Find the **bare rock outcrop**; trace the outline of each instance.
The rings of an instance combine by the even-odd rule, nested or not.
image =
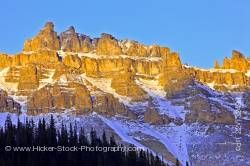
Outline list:
[[[63,57],[62,61],[64,65],[66,65],[67,67],[76,68],[74,69],[79,69],[81,66],[81,59],[76,55],[68,55],[64,57]]]
[[[18,90],[21,95],[26,95],[30,93],[30,91],[36,90],[39,86],[39,75],[37,67],[34,65],[30,65],[23,67],[20,71],[20,75],[18,87]]]
[[[76,33],[75,28],[72,26],[71,25],[66,31],[61,33],[60,36],[61,49],[66,52],[84,52],[86,53],[92,51],[94,47],[92,44],[92,39],[89,37],[88,36]]]
[[[11,56],[10,56],[6,54],[0,53],[0,69],[11,66],[12,62],[12,60]]]
[[[99,59],[87,57],[83,57],[81,58],[82,62],[82,65],[81,70],[85,72],[88,76],[98,77],[103,76],[109,77],[129,68],[139,75],[157,76],[161,73],[162,67],[161,61],[155,61],[135,60],[127,58],[113,58],[108,59],[108,58]]]
[[[38,34],[38,35],[31,39],[26,41],[24,44],[24,46],[23,50],[26,51],[35,51],[43,49],[58,50],[60,49],[60,43],[57,34],[54,30],[54,24],[51,22],[47,22],[43,28]]]
[[[163,60],[163,69],[159,79],[159,84],[164,87],[164,88],[167,93],[167,97],[170,97],[176,94],[180,93],[188,87],[188,86],[193,85],[194,81],[193,77],[185,70],[182,67],[182,65],[179,57],[177,53],[171,53],[164,57]]]
[[[216,59],[214,63],[214,68],[217,69],[221,68],[220,67],[219,63]]]
[[[103,114],[110,115],[120,114],[121,115],[128,115],[128,112],[125,106],[121,103],[120,103],[118,99],[114,98],[114,96],[110,94],[101,94],[103,95],[98,95],[93,97],[93,111]]]
[[[68,109],[73,110],[77,114],[83,114],[90,113],[94,111],[101,114],[110,115],[121,114],[119,115],[129,116],[131,115],[123,104],[119,102],[119,100],[110,94],[104,93],[100,93],[97,95],[91,97],[90,92],[85,85],[73,82],[69,82],[68,84],[62,84],[59,82],[52,85],[48,85],[36,91],[29,96],[27,105],[29,114],[34,114],[54,112],[60,112],[64,111]]]
[[[149,123],[156,125],[170,124],[169,123],[171,122],[170,118],[165,115],[158,114],[160,113],[153,107],[150,107],[145,111],[144,116],[144,122]]]
[[[247,112],[250,112],[250,90],[248,91],[247,92],[243,94],[243,103],[245,108]]]
[[[20,68],[14,67],[9,67],[9,69],[6,75],[5,76],[5,81],[7,82],[14,83],[18,83],[19,82],[20,74]]]
[[[33,114],[46,113],[56,111],[61,111],[67,109],[72,109],[76,111],[76,113],[82,113],[90,112],[92,109],[92,104],[89,92],[85,86],[83,85],[78,84],[74,83],[70,83],[67,85],[59,85],[61,84],[48,85],[43,88],[39,90],[38,90],[28,97],[28,103],[27,105],[28,113]]]
[[[48,50],[44,49],[46,50],[41,50],[33,52],[25,53],[27,52],[22,52],[12,56],[6,55],[8,54],[0,54],[0,60],[1,58],[0,64],[0,68],[23,66],[24,66],[28,64],[37,64],[49,67],[50,68],[52,68],[59,63],[59,58],[56,52],[57,51],[49,50]]]
[[[108,34],[102,34],[100,38],[96,38],[92,39],[88,36],[77,33],[73,27],[69,27],[69,29],[57,36],[53,23],[46,23],[45,27],[34,38],[26,41],[22,52],[12,56],[5,54],[0,54],[0,70],[4,78],[0,83],[4,85],[11,86],[7,83],[15,83],[15,90],[11,89],[17,95],[24,95],[28,96],[28,108],[33,114],[72,109],[79,113],[87,113],[93,111],[110,115],[119,114],[129,114],[128,108],[119,101],[114,95],[106,93],[101,90],[96,94],[91,93],[86,83],[89,80],[83,76],[92,77],[88,79],[103,78],[111,81],[111,86],[118,95],[125,97],[132,102],[143,101],[148,101],[149,96],[138,83],[136,80],[143,78],[158,81],[159,85],[162,86],[167,93],[166,97],[170,100],[174,98],[185,97],[184,101],[191,104],[185,107],[191,112],[186,116],[187,122],[224,123],[233,123],[233,118],[223,106],[206,98],[209,92],[202,92],[196,89],[189,91],[186,89],[196,88],[196,83],[201,82],[215,89],[223,91],[230,91],[237,88],[242,91],[250,86],[250,78],[247,72],[250,68],[249,61],[244,55],[237,51],[233,51],[231,58],[225,58],[221,67],[217,61],[215,63],[215,69],[206,70],[182,65],[179,55],[175,52],[171,52],[169,48],[156,45],[147,46],[136,41],[124,40],[119,40]],[[165,115],[161,115],[153,106],[149,106],[144,115],[144,121],[156,124],[163,124],[175,121]],[[66,78],[71,77],[71,80],[64,80],[64,75]],[[61,77],[64,82],[60,83]],[[203,96],[199,97],[200,92]],[[18,92],[15,91],[17,86]]]
[[[147,47],[143,45],[138,42],[134,41],[131,41],[130,45],[126,51],[125,54],[131,56],[140,56],[144,57],[148,55],[147,48]]]
[[[148,97],[145,91],[142,90],[134,81],[134,76],[131,71],[130,72],[128,68],[127,70],[129,71],[122,71],[118,74],[114,75],[112,80],[111,87],[115,89],[116,93],[120,94],[120,95],[129,97],[133,101],[140,101],[144,100]]]
[[[199,122],[204,123],[213,123],[228,124],[234,124],[235,122],[235,120],[234,115],[221,105],[218,103],[213,102],[205,98],[198,95],[191,98],[190,98],[189,102],[189,106],[187,107],[191,112],[187,114],[186,113],[185,121],[189,123]]]
[[[238,51],[234,50],[233,52],[232,50],[232,54],[231,59],[225,58],[223,61],[222,68],[225,69],[235,69],[239,71],[246,72],[248,70],[250,70],[250,63],[246,57],[241,53]]]
[[[224,58],[223,63],[220,67],[219,62],[215,60],[214,69],[205,70],[205,69],[192,68],[187,69],[194,78],[199,81],[206,84],[211,84],[212,88],[220,91],[244,91],[249,90],[250,82],[250,78],[247,74],[250,68],[250,61],[240,52],[233,50],[231,58]]]
[[[0,112],[5,112],[20,113],[21,111],[21,105],[17,102],[12,99],[14,98],[9,97],[7,92],[3,90],[0,90]]]
[[[122,54],[122,50],[118,43],[118,40],[114,38],[114,37],[108,34],[104,33],[100,36],[102,37],[97,41],[96,52],[97,55],[120,55]]]

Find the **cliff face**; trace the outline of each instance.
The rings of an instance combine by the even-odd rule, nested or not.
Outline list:
[[[249,70],[250,72],[250,62],[244,55],[237,51],[232,51],[231,59],[227,58],[223,59],[223,63],[221,67],[217,61],[215,61],[215,67],[214,69],[206,70],[197,68],[189,67],[187,69],[191,75],[192,75],[199,81],[208,85],[217,90],[224,91],[245,91],[249,89],[250,83]]]
[[[147,46],[136,41],[124,40],[119,40],[108,34],[102,34],[100,38],[96,38],[92,39],[86,35],[80,34],[75,31],[74,27],[70,27],[58,36],[54,29],[53,23],[46,23],[43,29],[33,38],[25,42],[23,51],[13,56],[5,54],[0,54],[0,72],[1,74],[0,85],[6,89],[11,94],[27,96],[27,108],[29,114],[47,113],[53,111],[73,110],[78,114],[89,113],[93,111],[110,115],[121,114],[131,117],[142,116],[133,113],[133,109],[146,110],[143,114],[145,121],[160,124],[173,122],[180,123],[185,120],[175,119],[166,115],[160,116],[156,104],[146,105],[151,102],[155,96],[150,92],[155,88],[159,88],[166,93],[163,100],[169,100],[173,103],[175,98],[179,97],[191,104],[188,106],[184,103],[178,103],[187,109],[192,111],[186,116],[186,122],[204,122],[233,123],[234,119],[231,115],[227,113],[227,109],[223,107],[219,107],[217,103],[211,102],[205,97],[200,98],[199,95],[208,95],[194,87],[202,84],[210,86],[213,89],[221,91],[239,91],[243,92],[247,91],[250,85],[249,68],[249,60],[240,53],[234,50],[230,59],[226,58],[221,67],[217,61],[214,69],[207,70],[183,65],[177,52],[172,52],[169,48],[156,45]],[[214,108],[220,110],[220,114],[213,113]],[[194,93],[195,90],[196,95],[192,95],[191,99],[186,96]],[[139,103],[143,103],[140,107],[135,105]],[[204,108],[207,112],[199,112]],[[151,88],[151,82],[156,83]],[[190,90],[190,86],[194,88],[192,92]],[[141,80],[146,81],[141,85]]]
[[[2,90],[0,90],[0,112],[6,112],[19,113],[21,112],[21,108],[20,104],[13,100],[13,98],[9,97],[7,92]]]
[[[92,42],[92,39],[89,37],[88,36],[76,33],[76,32],[73,26],[71,26],[66,31],[61,33],[59,38],[60,38],[61,49],[64,51],[69,52],[89,52],[93,50],[94,46]]]
[[[246,72],[249,70],[250,70],[250,63],[243,54],[239,52],[234,50],[232,53],[232,55],[230,59],[226,58],[223,61],[223,63],[221,67],[223,69],[235,69],[239,71]]]
[[[31,39],[26,41],[24,44],[24,46],[23,50],[26,51],[35,51],[43,49],[59,50],[60,46],[59,40],[57,34],[54,30],[54,24],[50,22],[47,22],[44,27],[38,34],[38,35]]]

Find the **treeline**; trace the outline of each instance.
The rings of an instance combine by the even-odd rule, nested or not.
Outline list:
[[[158,157],[147,151],[140,150],[138,151],[115,151],[117,152],[109,151],[106,152],[93,150],[95,151],[80,149],[76,151],[69,151],[69,149],[64,149],[67,151],[62,151],[62,147],[109,147],[111,148],[120,146],[123,147],[122,145],[118,145],[113,136],[107,139],[105,131],[99,138],[93,128],[88,137],[83,128],[77,129],[77,125],[70,125],[68,130],[65,124],[62,124],[60,129],[55,128],[55,121],[51,115],[50,122],[46,125],[45,119],[39,120],[37,125],[31,120],[26,120],[25,124],[18,120],[16,125],[13,124],[9,115],[5,122],[5,126],[0,129],[0,166],[55,166],[59,165],[62,166],[66,165],[73,166],[165,166],[162,160]],[[49,149],[48,147],[61,147],[61,150]],[[28,147],[26,148],[17,148],[15,147]],[[41,148],[47,147],[47,150]]]

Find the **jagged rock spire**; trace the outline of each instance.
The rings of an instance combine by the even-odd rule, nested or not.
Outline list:
[[[222,68],[225,69],[235,69],[240,71],[245,72],[249,70],[250,70],[250,63],[244,55],[238,51],[234,50],[233,49],[232,54],[230,59],[226,57],[225,59],[224,57]]]
[[[23,50],[26,51],[34,51],[47,49],[52,50],[57,50],[60,48],[60,44],[58,39],[57,34],[54,30],[54,24],[51,22],[47,22],[43,28],[40,31],[37,36],[36,36],[29,40],[25,41]]]
[[[220,67],[220,66],[217,60],[215,60],[214,64],[214,68],[217,69],[221,68]]]

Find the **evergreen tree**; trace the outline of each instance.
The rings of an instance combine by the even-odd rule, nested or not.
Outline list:
[[[91,128],[89,141],[83,128],[80,128],[79,134],[77,134],[77,125],[75,124],[73,128],[71,124],[69,124],[69,133],[67,127],[63,122],[60,130],[55,129],[55,122],[52,115],[47,126],[46,125],[45,119],[39,120],[37,125],[31,120],[26,119],[25,123],[21,123],[19,118],[16,126],[12,124],[9,114],[6,119],[4,128],[0,128],[0,165],[7,166],[17,165],[34,166],[49,166],[62,165],[79,166],[77,165],[86,166],[157,166],[164,166],[164,164],[160,158],[142,150],[138,152],[134,151],[124,152],[121,151],[115,152],[84,151],[70,152],[55,151],[51,152],[28,151],[16,152],[12,151],[8,152],[3,150],[5,146],[18,147],[40,146],[53,147],[59,145],[66,147],[69,146],[78,146],[76,147],[85,146],[90,147],[95,146],[112,148],[118,146],[113,135],[108,140],[104,131],[101,137],[101,139],[98,137],[95,130]],[[118,145],[122,147],[124,145]]]
[[[176,161],[176,166],[180,166],[179,160],[177,158]]]

